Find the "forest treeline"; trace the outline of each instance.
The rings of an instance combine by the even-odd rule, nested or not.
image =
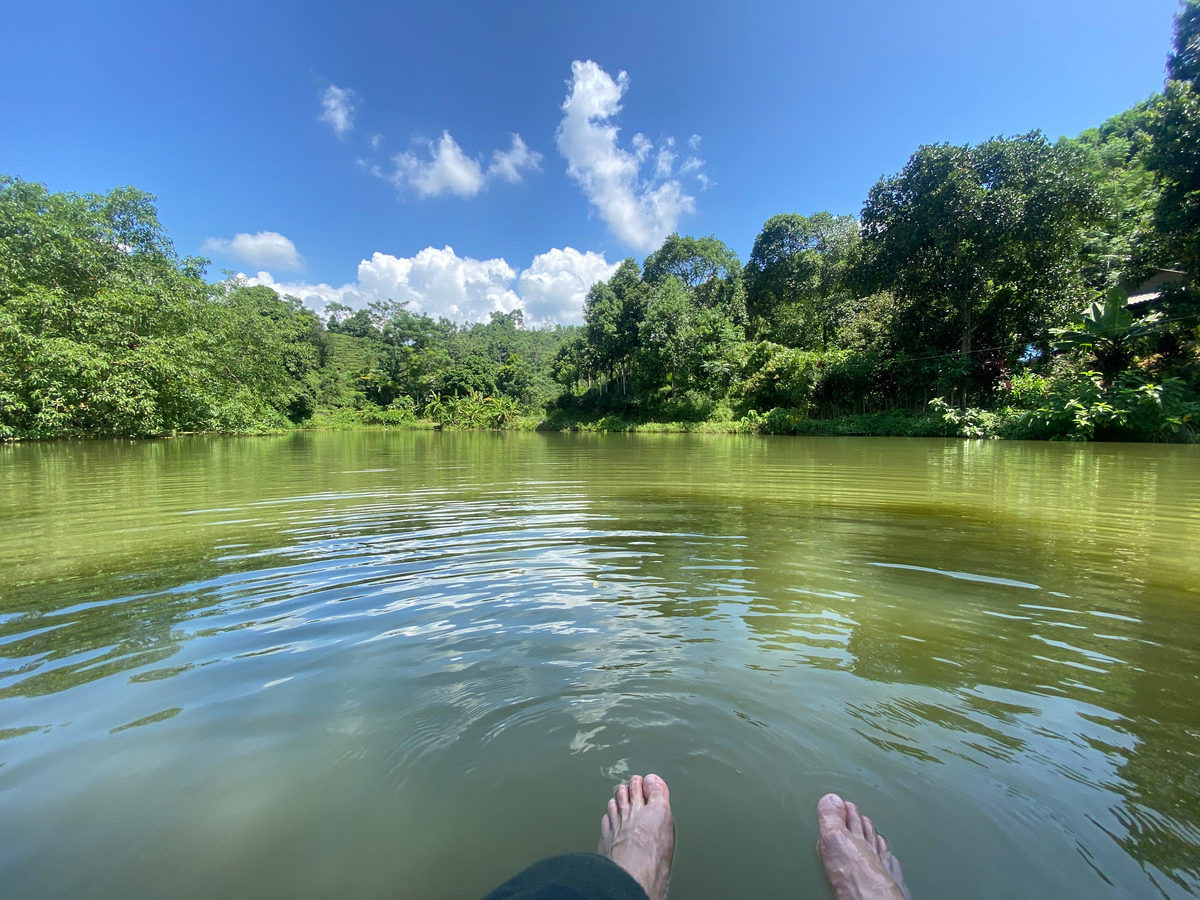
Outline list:
[[[153,197],[129,187],[91,196],[49,192],[43,185],[0,176],[0,436],[11,438],[266,430],[294,426],[415,425],[624,429],[665,426],[779,433],[985,435],[1038,438],[1192,440],[1200,430],[1200,291],[1200,200],[1200,0],[1186,0],[1178,14],[1164,91],[1076,137],[1050,142],[1039,131],[968,146],[920,146],[900,173],[878,181],[858,216],[780,214],[766,221],[745,264],[718,238],[672,235],[640,265],[629,258],[587,294],[583,326],[525,328],[519,311],[465,326],[421,315],[388,300],[357,311],[333,303],[319,316],[267,287],[205,280],[206,259],[179,258],[157,219]],[[1130,304],[1129,292],[1149,282],[1153,298]]]

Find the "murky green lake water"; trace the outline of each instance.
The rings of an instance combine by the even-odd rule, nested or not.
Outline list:
[[[917,899],[1182,897],[1200,894],[1200,451],[1191,447],[691,436],[338,433],[0,447],[0,895],[33,898],[474,898],[544,854],[593,847],[607,794],[627,773],[657,771],[671,784],[679,831],[672,898],[827,897],[815,850],[814,802],[829,789],[860,802],[890,838]]]

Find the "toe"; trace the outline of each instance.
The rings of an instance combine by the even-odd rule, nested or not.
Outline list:
[[[643,781],[643,789],[647,803],[659,798],[669,802],[669,791],[666,782],[660,777],[654,774],[648,774]]]
[[[847,801],[845,804],[846,816],[846,826],[852,835],[859,838],[864,838],[862,818],[856,805]]]
[[[844,830],[846,826],[846,813],[844,801],[837,795],[831,793],[822,797],[817,806],[818,822],[822,833],[835,830]]]
[[[631,777],[629,784],[629,793],[631,810],[635,812],[643,807],[645,799],[643,791],[643,778],[637,774]]]
[[[600,825],[602,838],[603,839],[610,837],[613,829],[610,816],[606,814],[607,815],[602,816]]]
[[[863,837],[867,845],[872,849],[876,849],[876,843],[877,833],[873,823],[868,817],[862,816]]]
[[[630,806],[629,789],[627,784],[623,783],[617,788],[615,800],[618,811],[622,819],[628,816],[630,811]]]
[[[882,834],[876,833],[875,846],[877,852],[882,860],[886,861],[890,856],[890,846]]]

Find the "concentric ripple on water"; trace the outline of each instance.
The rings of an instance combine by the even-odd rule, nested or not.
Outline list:
[[[1200,452],[1195,447],[690,436],[368,432],[0,446],[0,895],[35,898],[475,898],[541,855],[593,846],[608,791],[628,773],[656,771],[670,782],[680,832],[672,898],[826,897],[815,850],[814,801],[830,789],[856,800],[877,819],[903,863],[915,898],[1184,897],[1200,895]]]

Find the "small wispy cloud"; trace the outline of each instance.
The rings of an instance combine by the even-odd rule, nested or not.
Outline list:
[[[461,197],[472,197],[484,187],[485,179],[480,163],[465,154],[447,130],[438,142],[429,144],[429,159],[422,159],[410,151],[396,155],[393,159],[396,165],[394,183],[399,187],[406,183],[422,197],[436,196],[447,191]]]
[[[506,151],[497,150],[493,152],[493,160],[488,170],[488,177],[499,177],[510,183],[518,183],[522,181],[522,170],[540,171],[542,154],[529,148],[519,135],[514,133],[511,137],[511,148]]]
[[[292,272],[303,272],[305,268],[304,260],[298,253],[293,242],[282,234],[270,231],[263,231],[255,234],[239,233],[230,239],[210,237],[201,244],[201,252],[237,259],[252,265],[280,269]]]
[[[358,98],[356,93],[351,89],[339,87],[331,84],[325,90],[321,99],[322,112],[317,120],[328,123],[338,138],[343,139],[353,128]]]
[[[444,131],[440,139],[427,145],[427,156],[408,151],[392,156],[394,168],[391,172],[361,159],[357,160],[358,165],[375,176],[391,183],[399,190],[411,190],[423,198],[449,193],[466,199],[484,190],[490,180],[499,178],[513,184],[523,180],[523,171],[539,171],[542,154],[530,149],[518,134],[513,134],[510,149],[493,151],[491,163],[486,170],[478,159],[467,156],[448,131]]]
[[[673,150],[675,143],[674,138],[667,138],[660,148],[656,158],[655,173],[655,178],[667,178],[671,176],[675,160],[677,159],[679,154]]]

